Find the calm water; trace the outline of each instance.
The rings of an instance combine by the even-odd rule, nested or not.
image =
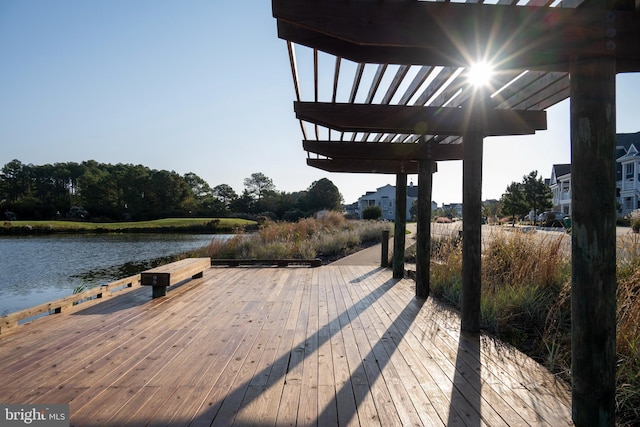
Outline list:
[[[0,237],[0,316],[32,306],[70,295],[76,286],[83,285],[87,288],[108,283],[114,280],[132,275],[156,265],[160,258],[179,254],[208,245],[212,239],[228,238],[228,235],[182,235],[160,234],[111,234],[105,235],[34,236],[12,237]]]

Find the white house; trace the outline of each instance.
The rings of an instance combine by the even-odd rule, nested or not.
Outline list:
[[[553,206],[552,210],[562,212],[567,215],[571,215],[571,185],[570,164],[557,164],[552,166],[552,171],[549,185],[553,194]]]
[[[361,220],[364,209],[370,206],[379,206],[382,212],[382,219],[387,220],[395,220],[395,206],[396,190],[395,186],[388,184],[379,188],[375,191],[369,191],[358,199],[358,207],[357,211]],[[410,183],[407,187],[406,220],[411,220],[410,210],[411,206],[418,196],[418,187]],[[432,210],[438,206],[432,200]]]
[[[635,133],[621,134],[616,135],[617,146],[616,157],[617,164],[616,169],[617,191],[616,198],[618,202],[618,217],[624,217],[640,207],[640,132]],[[566,164],[559,165],[553,165],[550,184],[553,195],[553,209],[571,215],[571,182],[570,165]]]
[[[617,189],[619,192],[619,211],[623,217],[627,215],[635,210],[640,208],[640,155],[635,144],[631,144],[626,153],[617,159],[620,171],[620,176],[617,183]]]

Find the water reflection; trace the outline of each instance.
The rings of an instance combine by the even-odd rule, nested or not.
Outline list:
[[[30,236],[10,237],[0,237],[0,316],[69,295],[77,285],[83,285],[87,288],[104,284],[114,280],[132,275],[165,262],[171,257],[208,245],[212,239],[227,239],[230,235],[181,235],[159,234],[108,234],[100,235]]]

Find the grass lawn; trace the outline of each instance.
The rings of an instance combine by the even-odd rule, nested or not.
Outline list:
[[[102,232],[145,231],[190,231],[199,229],[224,230],[232,230],[237,227],[243,227],[256,224],[254,221],[236,218],[168,218],[156,220],[135,222],[121,222],[99,223],[72,221],[5,221],[4,228],[30,229],[54,232],[87,232],[98,231]]]

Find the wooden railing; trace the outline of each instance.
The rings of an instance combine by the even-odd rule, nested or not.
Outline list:
[[[126,289],[140,286],[140,274],[117,280],[106,285],[100,286],[59,299],[22,310],[0,317],[0,335],[22,324],[40,317],[60,313],[85,302],[97,299],[102,299],[110,297],[119,293]]]
[[[316,258],[314,259],[211,259],[211,266],[227,266],[231,267],[248,266],[264,266],[266,265],[282,267],[290,266],[305,265],[312,267],[319,267],[323,264],[321,259]]]

